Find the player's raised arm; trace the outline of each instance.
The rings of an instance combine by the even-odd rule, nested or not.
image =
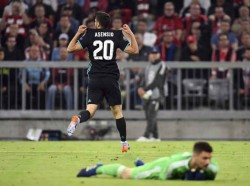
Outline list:
[[[83,49],[81,45],[78,41],[78,39],[82,33],[83,34],[86,30],[88,28],[84,25],[80,25],[77,32],[70,42],[67,48],[68,53],[69,52],[73,52],[78,51]]]
[[[127,24],[124,24],[122,28],[122,31],[130,37],[131,41],[130,46],[129,46],[123,51],[130,54],[138,54],[139,52],[139,50],[137,42],[133,33]]]

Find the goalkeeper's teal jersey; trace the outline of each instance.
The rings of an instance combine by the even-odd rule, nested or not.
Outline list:
[[[151,162],[147,163],[143,166],[140,166],[132,169],[132,173],[131,175],[133,179],[158,179],[162,180],[171,179],[184,179],[185,177],[185,173],[190,169],[188,164],[192,157],[191,153],[185,152],[187,153],[178,154],[167,157],[161,158]],[[206,180],[214,180],[218,171],[218,167],[214,160],[211,160],[211,162],[208,167],[204,171],[204,173]]]

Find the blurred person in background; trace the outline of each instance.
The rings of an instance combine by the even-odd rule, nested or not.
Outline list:
[[[210,1],[208,0],[184,0],[184,5],[180,13],[181,17],[182,18],[190,16],[190,8],[191,4],[199,4],[200,6],[200,11],[202,15],[206,15],[207,10],[210,6]]]
[[[35,67],[27,67],[26,70],[26,79],[23,79],[22,75],[20,73],[20,78],[21,84],[24,83],[25,90],[26,94],[26,109],[45,109],[45,96],[46,86],[48,81],[50,77],[50,73],[49,69],[45,68]],[[38,46],[34,45],[33,44],[30,48],[29,53],[29,58],[24,62],[36,62],[38,63],[43,60],[40,57],[40,50]]]
[[[38,6],[42,5],[44,7],[45,13],[45,17],[49,18],[51,22],[54,22],[55,18],[55,12],[57,8],[57,1],[53,0],[30,0],[34,2],[31,2],[31,6],[28,12],[29,12],[29,16],[32,18],[35,17],[35,12],[36,6]],[[55,7],[55,11],[54,9]]]
[[[244,94],[244,84],[243,80],[242,69],[235,69],[231,70],[231,71],[222,67],[220,68],[212,68],[212,72],[210,79],[213,80],[220,79],[229,80],[232,76],[233,84],[234,93],[233,91],[234,98],[233,100],[234,102],[234,108],[237,109],[241,109],[242,107],[242,98]],[[232,63],[236,62],[236,51],[230,46],[229,39],[227,34],[221,33],[219,36],[219,48],[213,51],[212,60],[212,62],[216,62],[223,63],[223,62]],[[229,91],[229,87],[227,87],[227,91]],[[219,101],[222,99],[218,100]]]
[[[108,0],[108,5],[106,11],[113,17],[119,16],[122,17],[122,22],[125,24],[129,24],[131,22],[132,18],[132,17],[136,15],[136,10],[137,6],[136,5],[136,1],[132,0],[131,1],[123,0]]]
[[[248,32],[243,32],[241,35],[240,40],[241,42],[239,43],[241,43],[239,48],[238,49],[236,53],[237,53],[237,60],[242,61],[244,57],[245,51],[246,49],[250,47],[250,33]]]
[[[215,50],[213,51],[212,60],[214,62],[235,62],[236,60],[236,52],[230,45],[229,39],[227,34],[226,33],[222,33],[218,35],[219,39],[219,47]],[[218,68],[220,69],[213,68],[212,71],[212,75],[211,79],[215,79],[220,78],[224,79],[225,78],[229,78],[230,75],[228,70],[223,68]]]
[[[243,76],[245,87],[245,96],[249,99],[250,97],[250,68],[244,68],[243,71]],[[249,64],[250,60],[250,47],[248,47],[247,49],[246,47],[244,54],[244,58],[241,60],[244,62],[248,62]],[[247,101],[249,102],[249,100]]]
[[[226,34],[228,39],[229,39],[229,43],[230,47],[231,47],[235,50],[237,50],[238,46],[238,40],[234,33],[231,32],[230,27],[231,29],[230,25],[230,21],[226,20],[222,20],[220,25],[218,33],[214,34],[211,38],[211,46],[213,50],[215,50],[219,48],[219,42],[220,44],[219,38],[220,34]]]
[[[53,47],[57,47],[58,45],[58,40],[61,33],[64,33],[68,35],[69,36],[69,40],[71,40],[73,38],[74,34],[73,28],[71,26],[69,17],[65,15],[62,15],[60,18],[59,25],[61,26],[57,28],[56,29],[53,36],[54,41],[53,42]]]
[[[156,42],[157,38],[156,34],[148,31],[148,23],[146,19],[139,19],[136,25],[136,29],[137,33],[141,33],[143,37],[143,44],[150,47],[153,47]]]
[[[238,18],[239,16],[239,9],[243,6],[248,8],[250,12],[250,0],[242,0],[242,2],[234,6],[234,10],[235,18]]]
[[[175,8],[173,3],[169,2],[166,2],[164,6],[164,15],[157,18],[155,24],[153,32],[157,35],[158,40],[161,40],[163,33],[167,30],[173,30],[174,35],[178,41],[180,41],[183,33],[183,25],[181,20],[180,17],[175,14]]]
[[[143,37],[141,33],[136,33],[135,36],[135,38],[138,44],[139,50],[139,54],[135,55],[129,55],[127,59],[129,61],[133,61],[137,62],[139,61],[144,62],[148,60],[149,52],[150,54],[151,48],[148,46],[144,45],[143,41]]]
[[[24,52],[18,48],[17,47],[17,41],[15,37],[13,36],[8,36],[6,40],[5,46],[6,46],[4,50],[5,50],[5,60],[8,61],[21,61],[25,59]]]
[[[235,19],[232,26],[232,31],[238,36],[240,36],[244,31],[246,32],[250,32],[250,14],[249,16],[250,10],[249,11],[248,7],[242,6],[241,8],[240,6],[239,13],[239,18]]]
[[[141,101],[137,94],[137,89],[139,85],[138,82],[139,84],[140,77],[139,79],[139,74],[141,70],[140,68],[131,68],[130,71],[130,83],[129,81],[130,87],[130,108],[132,109],[136,108],[140,108],[141,102]],[[143,43],[143,37],[141,33],[136,33],[135,36],[135,38],[137,42],[139,50],[139,54],[135,55],[129,55],[127,59],[130,62],[144,62],[148,61],[148,57],[150,53],[151,49],[149,46],[145,46]]]
[[[8,81],[6,83],[7,87],[6,91],[7,95],[6,99],[7,103],[7,105],[6,105],[8,109],[20,109],[21,100],[21,96],[20,85],[18,79],[19,69],[15,68],[8,68],[10,69],[5,69],[5,75],[9,78],[5,79]],[[18,48],[17,47],[17,42],[15,37],[13,36],[8,36],[6,40],[6,47],[2,50],[4,50],[4,61],[8,61],[10,62],[15,61],[15,62],[24,60],[25,56],[24,57],[24,52]]]
[[[163,8],[165,3],[170,2],[174,4],[175,8],[175,11],[178,15],[183,7],[183,2],[184,4],[183,0],[161,0],[155,1],[151,0],[151,3],[155,2],[157,3],[156,8],[156,12],[155,10],[156,14],[154,14],[158,17],[163,15],[164,13],[164,9],[161,8]]]
[[[195,36],[191,35],[189,36],[188,36],[186,40],[187,46],[183,48],[181,55],[181,61],[186,62],[194,62],[209,61],[210,56],[206,55],[206,49],[205,49],[201,46],[199,46],[197,40]],[[182,78],[185,79],[185,78],[192,79],[198,79],[202,78],[203,79],[207,79],[208,75],[207,70],[205,69],[183,69],[182,72]]]
[[[201,46],[206,49],[206,54],[204,55],[211,56],[211,47],[210,42],[211,34],[208,28],[206,27],[202,27],[200,23],[198,22],[193,22],[191,28],[191,34],[189,34],[195,36],[195,37],[197,41],[199,46]],[[184,43],[184,47],[185,45],[187,43]]]
[[[40,54],[40,58],[45,61],[49,59],[50,49],[50,45],[46,43],[42,37],[38,35],[38,32],[34,29],[30,29],[29,32],[29,37],[26,39],[25,44],[25,58],[28,59],[29,59],[30,55],[30,53],[29,51],[31,46],[34,45],[38,46],[40,51],[39,54]]]
[[[212,14],[214,14],[215,10],[215,8],[219,6],[219,7],[223,7],[225,13],[230,16],[231,20],[234,20],[234,12],[233,3],[232,3],[228,0],[214,0],[214,3],[213,0],[210,2],[212,2],[210,7],[209,8],[207,15],[210,16]]]
[[[122,18],[117,16],[115,17],[113,17],[112,20],[111,25],[111,29],[116,30],[120,30],[122,27],[123,23],[122,22]]]
[[[11,4],[8,6],[10,6],[9,8],[5,7],[5,8],[2,19],[1,18],[0,25],[0,31],[3,31],[4,29],[4,33],[5,35],[9,34],[9,26],[12,24],[17,24],[18,26],[18,34],[24,36],[25,38],[26,34],[25,26],[29,24],[30,22],[30,20],[25,11],[22,5],[22,1],[18,0],[13,0]]]
[[[67,16],[69,17],[70,25],[71,29],[75,32],[76,32],[79,26],[79,21],[74,17],[73,16],[73,10],[71,6],[66,5],[66,7],[65,5],[62,9],[61,16]],[[60,29],[60,24],[58,23],[57,22],[56,29]]]
[[[212,13],[208,18],[209,23],[208,21],[208,23],[210,27],[211,31],[212,29],[212,34],[216,34],[220,32],[220,26],[222,21],[224,20],[228,20],[230,23],[231,19],[230,16],[227,15],[224,11],[223,7],[217,6],[219,7],[215,7],[215,11],[213,15]]]
[[[53,48],[52,54],[51,61],[59,61],[60,59],[60,48],[64,47],[68,47],[67,46],[69,42],[69,38],[67,34],[63,33],[59,36],[59,46],[55,48]],[[73,61],[73,55],[74,54],[70,53],[68,55],[68,61]]]
[[[6,46],[6,41],[9,36],[12,36],[16,38],[17,48],[18,48],[23,51],[24,51],[24,49],[25,37],[22,35],[18,34],[18,29],[19,29],[17,24],[11,24],[9,27],[9,33],[4,36],[6,37],[2,37],[1,40],[3,46]]]
[[[42,23],[46,23],[47,25],[47,29],[50,36],[52,36],[53,31],[53,27],[54,25],[49,18],[45,17],[46,13],[45,15],[45,9],[43,5],[41,4],[37,4],[39,5],[36,5],[34,10],[35,12],[34,11],[35,16],[34,17],[31,21],[30,26],[29,24],[31,30],[32,29],[38,29],[38,28],[41,22]]]
[[[183,32],[183,37],[185,38],[189,35],[190,35],[191,30],[191,26],[193,22],[199,22],[202,28],[207,22],[207,18],[206,16],[201,14],[200,7],[201,6],[197,3],[192,3],[190,6],[190,16],[187,16],[182,19],[183,23],[184,33]]]
[[[179,46],[177,46],[174,42],[174,31],[170,30],[168,30],[163,33],[163,38],[159,46],[160,48],[161,59],[164,61],[170,62],[175,61],[179,61],[180,59],[181,50],[180,50]]]
[[[7,109],[8,96],[7,92],[8,93],[7,89],[8,85],[9,71],[9,69],[7,68],[0,68],[0,109]],[[1,46],[0,49],[0,63],[4,61],[4,50]]]
[[[49,26],[47,22],[42,22],[38,24],[38,29],[37,27],[38,34],[44,42],[44,48],[46,52],[48,57],[47,59],[51,59],[50,58],[52,52],[53,46],[53,41],[51,36],[49,32],[48,33],[48,28]]]
[[[58,9],[56,15],[56,20],[57,22],[60,18],[62,10],[65,7],[71,7],[72,11],[72,16],[77,20],[78,20],[79,23],[81,23],[83,18],[83,10],[82,10],[83,8],[78,5],[75,1],[76,0],[66,0],[66,2],[58,6]]]
[[[157,120],[157,115],[159,108],[160,103],[162,99],[164,96],[164,86],[167,70],[167,69],[166,65],[164,61],[161,61],[159,48],[157,47],[153,47],[150,52],[149,57],[149,64],[146,68],[145,71],[142,76],[140,86],[138,89],[138,95],[142,98],[147,122],[147,126],[143,136],[137,139],[137,141],[160,141],[158,133]]]
[[[48,96],[46,108],[48,110],[54,110],[55,108],[55,97],[57,92],[59,92],[61,97],[63,97],[65,102],[66,102],[66,109],[68,110],[72,110],[73,108],[73,89],[72,91],[73,83],[73,69],[71,68],[52,68],[51,71],[52,71],[51,76],[52,84],[49,86],[48,91]],[[66,62],[68,62],[68,54],[67,49],[66,47],[62,47],[59,49],[60,53],[60,57],[59,61]]]

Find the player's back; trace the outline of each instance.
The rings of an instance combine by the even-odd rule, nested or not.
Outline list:
[[[90,65],[89,63],[88,73],[90,77],[99,77],[108,76],[113,77],[117,79],[119,78],[119,71],[118,67],[116,63],[116,51],[119,47],[123,51],[129,43],[128,41],[123,35],[121,30],[101,29],[87,29],[86,33],[79,39],[79,41],[83,48],[87,48],[89,53]]]

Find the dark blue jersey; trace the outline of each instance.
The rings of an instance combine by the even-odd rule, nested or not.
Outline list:
[[[119,79],[119,70],[116,61],[116,51],[119,47],[123,52],[128,45],[129,45],[129,41],[125,38],[122,32],[122,30],[100,29],[87,29],[84,35],[83,36],[79,38],[78,42],[81,44],[82,48],[87,48],[88,50],[90,61],[91,61],[88,68],[88,75],[91,77],[95,77],[110,76]]]

